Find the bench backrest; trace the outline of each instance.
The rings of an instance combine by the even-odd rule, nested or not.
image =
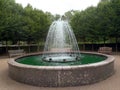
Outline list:
[[[7,51],[11,54],[18,53],[23,53],[25,51],[22,49],[20,50],[9,50]]]
[[[99,53],[111,54],[112,52],[112,48],[110,47],[100,47],[98,50]]]
[[[21,50],[8,50],[9,57],[15,56],[24,55],[25,53],[23,49],[19,49]]]
[[[101,47],[100,46],[99,51],[112,51],[112,48],[108,47]]]

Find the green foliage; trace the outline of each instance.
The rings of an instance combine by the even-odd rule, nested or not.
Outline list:
[[[101,42],[103,41],[104,43],[108,41],[110,41],[111,38],[116,38],[118,40],[120,37],[120,12],[119,14],[120,10],[120,0],[101,0],[101,1],[98,5],[97,7],[90,7],[83,11],[77,13],[72,17],[71,24],[76,35],[76,37],[77,37],[79,41],[88,42],[99,42],[97,41]]]
[[[38,43],[44,41],[46,37],[49,27],[52,22],[52,21],[56,20],[61,17],[61,16],[57,14],[54,17],[51,13],[47,12],[44,12],[35,8],[34,8],[29,4],[24,8],[23,9],[22,5],[15,3],[15,0],[0,0],[0,41],[9,41],[13,43],[11,44],[15,44],[19,41],[24,41],[28,43]],[[72,27],[79,42],[104,42],[104,43],[112,40],[116,40],[116,44],[119,41],[120,37],[120,0],[101,0],[97,7],[88,7],[86,10],[82,11],[75,11],[73,10],[66,12],[63,18],[67,18],[69,20]]]
[[[27,41],[27,43],[35,42],[39,42],[40,40],[44,40],[46,36],[47,32],[48,29],[50,24],[53,21],[49,18],[53,16],[52,15],[50,16],[42,11],[37,9],[31,8],[33,7],[29,4],[24,8],[19,4],[15,3],[15,1],[13,0],[0,0],[0,40],[3,41],[10,41],[14,44],[18,42],[16,41]]]

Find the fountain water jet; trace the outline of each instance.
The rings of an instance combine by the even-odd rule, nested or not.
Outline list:
[[[44,49],[45,54],[43,54],[43,60],[47,61],[60,62],[66,62],[79,60],[80,56],[79,48],[74,34],[68,22],[64,20],[59,19],[59,20],[53,22],[50,27],[47,37]]]

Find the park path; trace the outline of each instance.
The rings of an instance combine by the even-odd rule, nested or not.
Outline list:
[[[83,86],[69,87],[62,87],[54,88],[44,87],[40,87],[32,86],[20,83],[15,81],[10,78],[9,79],[8,72],[8,67],[7,60],[10,60],[7,58],[0,58],[0,90],[120,90],[120,55],[114,55],[116,59],[115,60],[115,74],[109,78],[103,81],[99,82],[95,84]]]

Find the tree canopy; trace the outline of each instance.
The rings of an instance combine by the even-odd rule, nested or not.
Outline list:
[[[0,0],[0,41],[9,41],[13,44],[15,44],[19,41],[24,41],[28,43],[37,43],[45,40],[49,27],[52,21],[57,20],[60,16],[59,14],[53,15],[49,12],[44,12],[41,10],[34,8],[29,4],[24,8],[23,9],[22,5],[16,3],[15,0]],[[76,10],[78,11],[72,10],[71,10],[67,12],[66,11],[64,16],[68,19],[74,31],[78,41],[81,42],[98,42],[102,43],[111,42],[116,43],[120,42],[120,0],[101,0],[98,5],[99,6],[94,7],[92,6],[82,11]]]
[[[86,10],[75,13],[76,14],[72,17],[71,24],[78,40],[81,41],[91,42],[92,41],[97,42],[95,41],[100,42],[109,42],[109,41],[113,42],[115,41],[114,39],[116,38],[120,43],[120,18],[119,20],[120,16],[119,14],[120,10],[120,0],[101,0],[101,1],[98,5],[97,7],[92,7],[92,6],[87,8]],[[112,39],[113,41],[111,41]]]
[[[40,41],[41,40],[45,39],[47,31],[51,22],[52,22],[50,18],[51,16],[52,18],[52,14],[49,13],[49,16],[48,14],[43,12],[42,10],[37,10],[39,9],[34,8],[29,4],[24,8],[23,9],[22,5],[15,3],[15,0],[0,0],[0,41],[10,41],[14,44],[18,42],[16,41],[27,41],[27,43],[36,42]]]

